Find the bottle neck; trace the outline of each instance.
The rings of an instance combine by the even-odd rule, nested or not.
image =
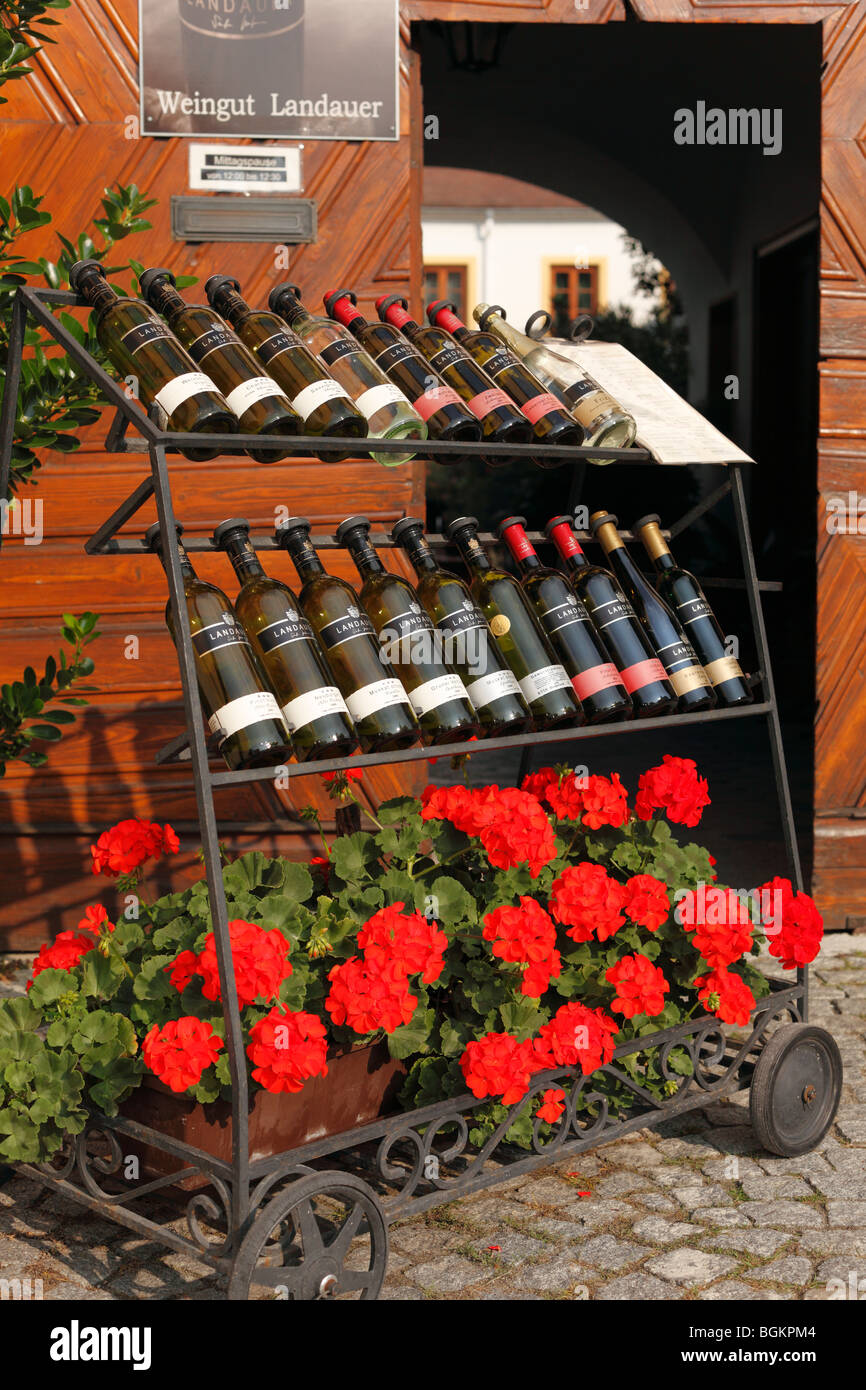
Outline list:
[[[277,312],[295,331],[313,322],[313,317],[309,312],[293,295],[285,294],[279,298]]]
[[[231,562],[238,578],[242,584],[252,578],[265,577],[265,572],[247,535],[228,538],[223,547]]]
[[[647,552],[657,571],[671,570],[675,568],[675,561],[657,523],[649,523],[641,528],[641,539]]]
[[[172,325],[187,306],[185,302],[174,286],[168,280],[162,280],[151,286],[146,297],[148,303]]]
[[[334,304],[330,314],[330,318],[347,329],[357,337],[368,326],[368,322],[352,303],[348,297],[343,297]]]
[[[178,537],[176,544],[178,556],[180,563],[181,576],[185,579],[196,579],[197,575],[182,542]],[[157,549],[157,553],[164,570],[168,571],[167,559],[161,546]]]
[[[538,346],[534,341],[511,325],[500,314],[494,314],[489,316],[484,325],[483,331],[490,333],[502,342],[513,349],[519,356],[524,356]],[[488,306],[481,304],[473,311],[473,315],[479,323],[480,329],[480,320]]]
[[[417,574],[433,573],[440,568],[422,531],[411,531],[401,539],[400,543]]]
[[[541,567],[536,551],[527,536],[523,524],[513,523],[502,530],[502,538],[521,573],[525,574]]]
[[[314,576],[326,573],[308,534],[303,536],[295,532],[287,542],[283,542],[283,547],[290,557],[302,581],[306,580]]]
[[[454,541],[468,567],[477,573],[485,573],[491,569],[489,558],[475,535],[470,532],[466,532],[457,537],[454,537]]]
[[[394,303],[386,310],[383,321],[401,332],[411,340],[419,333],[420,326],[400,304]]]
[[[369,538],[369,534],[365,531],[354,531],[346,540],[347,548],[360,574],[366,577],[385,573],[385,568]]]
[[[596,538],[602,546],[614,572],[632,581],[635,586],[640,587],[646,583],[631,557],[615,526],[610,521],[598,528]]]
[[[238,292],[233,290],[224,290],[219,293],[212,305],[222,317],[230,322],[236,327],[243,318],[251,312],[250,307]]]
[[[588,567],[588,562],[582,549],[568,522],[564,521],[550,528],[549,538],[555,546],[560,557],[568,569],[575,572]]]
[[[119,297],[114,290],[102,276],[94,276],[85,280],[79,291],[92,307],[96,310],[103,310],[119,301]]]

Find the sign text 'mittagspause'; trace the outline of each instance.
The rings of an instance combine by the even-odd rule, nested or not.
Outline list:
[[[380,101],[362,101],[331,98],[326,91],[316,99],[300,99],[286,98],[273,91],[270,95],[270,110],[266,113],[269,118],[294,117],[310,118],[323,117],[352,120],[377,119],[384,104]],[[258,114],[255,94],[250,93],[242,97],[204,97],[197,93],[190,97],[181,91],[155,90],[162,115],[177,115],[213,116],[217,121],[227,122],[234,117],[253,117]]]

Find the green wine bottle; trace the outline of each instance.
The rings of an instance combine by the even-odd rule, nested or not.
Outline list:
[[[352,516],[342,522],[335,533],[338,543],[346,546],[362,578],[361,601],[376,631],[385,656],[392,666],[406,691],[426,744],[438,744],[478,736],[478,725],[474,710],[460,676],[451,670],[441,657],[442,641],[407,580],[386,570],[370,540],[370,521],[364,516]]]
[[[325,366],[280,317],[271,312],[252,309],[241,296],[239,282],[230,276],[214,275],[205,283],[205,292],[212,307],[232,324],[242,341],[254,354],[260,364],[285,392],[302,420],[304,433],[319,438],[332,436],[363,438],[367,436],[367,420],[344,389],[329,373]],[[323,452],[320,446],[319,457],[330,462],[342,460],[351,455],[347,450]]]
[[[446,534],[457,546],[471,574],[470,591],[489,624],[500,650],[516,679],[530,710],[536,729],[543,730],[567,723],[582,724],[584,717],[568,674],[558,661],[527,599],[516,580],[507,572],[494,568],[478,539],[478,523],[475,518],[459,517],[447,527]]]
[[[354,723],[360,745],[364,753],[405,749],[419,740],[419,730],[407,693],[383,656],[372,624],[362,609],[358,595],[347,582],[326,572],[310,539],[310,522],[304,517],[292,517],[281,523],[276,532],[276,541],[291,557],[302,583],[299,598],[300,607],[315,632]]]
[[[461,579],[440,567],[425,536],[423,522],[415,518],[402,518],[392,529],[391,538],[404,550],[418,577],[417,596],[441,635],[444,659],[462,678],[480,726],[482,736],[492,737],[523,733],[530,726],[531,716],[516,679],[498,648],[486,619]]]
[[[218,736],[220,752],[231,770],[284,764],[293,754],[291,739],[275,697],[255,659],[250,643],[225,594],[217,587],[198,578],[181,541],[182,526],[177,527],[181,571],[195,657],[199,691],[209,729]],[[165,568],[166,563],[158,523],[149,528],[145,538],[148,548],[157,553]],[[166,623],[176,646],[178,640],[170,602],[166,610]]]
[[[147,303],[166,319],[172,331],[196,363],[207,370],[238,420],[240,433],[294,436],[303,434],[303,423],[285,393],[270,376],[266,376],[250,351],[212,308],[206,305],[188,305],[177,291],[173,274],[165,269],[152,268],[144,271],[139,278],[139,284]],[[255,461],[274,462],[286,456],[287,449],[252,449],[247,452]]]
[[[287,585],[266,575],[249,537],[249,523],[239,517],[223,521],[213,532],[213,542],[227,553],[242,587],[233,607],[276,694],[299,762],[327,759],[349,755],[358,743],[347,707],[307,621],[300,613],[298,601]]]
[[[139,400],[147,407],[156,406],[166,431],[208,434],[229,434],[237,432],[237,420],[212,379],[203,373],[167,327],[148,305],[130,297],[122,297],[107,283],[105,268],[94,259],[75,263],[70,270],[70,286],[92,306],[96,337],[115,369],[124,377],[136,381]],[[202,445],[183,448],[182,455],[197,462],[217,457],[221,449]]]

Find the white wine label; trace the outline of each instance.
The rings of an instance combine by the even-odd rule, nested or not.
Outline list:
[[[698,598],[693,598],[677,604],[677,613],[684,627],[702,617],[713,617],[712,611],[706,599],[702,596]]]
[[[293,407],[301,416],[304,422],[323,404],[331,400],[342,399],[352,405],[351,399],[339,383],[331,379],[323,379],[307,386],[296,396],[292,402]]]
[[[572,683],[563,667],[559,665],[549,665],[531,673],[519,681],[520,689],[528,704],[558,689],[573,690]]]
[[[209,624],[200,629],[192,635],[193,646],[199,655],[203,656],[230,645],[244,645],[249,647],[249,639],[242,625],[229,613],[224,613],[221,621]]]
[[[470,683],[466,688],[467,694],[474,708],[480,710],[498,699],[508,696],[521,695],[521,688],[510,669],[492,672]]]
[[[239,731],[263,720],[275,719],[282,724],[282,716],[275,697],[271,692],[259,691],[236,699],[219,708],[208,720],[208,727],[212,733],[219,733],[221,742]]]
[[[446,674],[423,683],[408,692],[410,703],[416,716],[420,717],[451,700],[467,700],[467,691],[460,677],[454,674]]]
[[[317,719],[329,715],[340,714],[348,717],[348,709],[337,687],[322,687],[301,695],[287,702],[282,708],[282,713],[291,733],[313,722]]]
[[[200,363],[212,352],[221,347],[231,346],[244,348],[242,342],[233,331],[226,326],[217,326],[210,329],[189,344],[188,351],[195,361]]]
[[[404,405],[411,408],[409,400],[399,388],[391,384],[382,384],[366,390],[356,399],[355,404],[365,415],[369,421],[380,409],[392,404]]]
[[[347,641],[362,637],[375,639],[376,633],[368,617],[359,610],[355,605],[351,603],[345,616],[333,620],[321,628],[318,634],[320,643],[328,652]]]
[[[182,403],[191,397],[203,392],[218,393],[217,387],[209,377],[202,373],[185,373],[175,378],[159,391],[154,398],[156,403],[163,409],[169,418]]]
[[[286,610],[284,617],[259,631],[257,635],[258,642],[263,652],[267,653],[277,648],[299,641],[314,642],[314,634],[312,628],[305,618],[301,617],[297,610]]]
[[[363,687],[346,696],[346,704],[353,721],[357,723],[382,709],[397,704],[410,704],[409,698],[400,682],[392,678],[383,679]]]
[[[165,324],[155,318],[140,324],[123,334],[121,340],[128,351],[134,355],[141,347],[159,340],[172,339],[173,335]]]
[[[238,386],[226,397],[227,403],[234,414],[240,419],[249,408],[259,400],[276,397],[288,402],[288,398],[278,385],[269,377],[257,377],[249,379]]]
[[[337,361],[348,356],[358,356],[364,351],[359,343],[351,339],[347,340],[340,339],[325,346],[318,354],[321,359],[329,368]]]

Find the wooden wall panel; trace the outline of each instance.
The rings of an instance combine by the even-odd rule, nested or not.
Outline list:
[[[45,538],[38,547],[8,537],[0,558],[0,680],[12,679],[59,647],[60,612],[91,609],[103,615],[102,636],[93,648],[99,694],[41,771],[14,764],[0,783],[0,948],[30,949],[79,921],[82,906],[98,897],[101,883],[87,872],[89,843],[108,823],[132,814],[178,823],[184,853],[160,885],[198,875],[196,815],[188,768],[156,769],[153,755],[183,724],[175,655],[163,624],[166,585],[153,556],[90,559],[82,542],[144,476],[148,463],[139,456],[107,457],[102,446],[108,417],[86,434],[84,447],[76,456],[45,455],[37,486],[25,495],[42,503]],[[252,303],[264,303],[271,285],[291,276],[313,308],[334,284],[351,284],[368,311],[380,293],[420,290],[420,159],[409,138],[411,108],[420,109],[419,67],[404,23],[401,56],[401,139],[394,143],[305,142],[303,194],[319,203],[319,240],[291,251],[291,272],[277,266],[276,247],[260,243],[186,245],[170,240],[169,196],[187,191],[187,143],[181,139],[132,139],[137,108],[137,0],[79,0],[59,17],[58,44],[33,59],[34,76],[6,87],[2,141],[3,192],[24,181],[43,193],[54,223],[28,236],[26,255],[56,257],[58,230],[73,239],[98,215],[105,184],[133,182],[160,202],[148,215],[154,228],[118,248],[117,261],[128,255],[202,278],[221,268],[236,273]],[[297,459],[267,467],[229,458],[198,466],[178,458],[170,461],[176,509],[192,534],[206,534],[226,515],[245,515],[257,529],[270,529],[277,505],[310,516],[316,530],[330,531],[345,514],[361,510],[382,526],[424,505],[423,465],[386,469],[367,460],[328,466],[326,487],[321,464]],[[229,847],[267,847],[304,858],[317,851],[316,839],[298,816],[299,807],[313,801],[329,822],[333,811],[317,777],[304,777],[283,794],[264,782],[217,795]],[[378,770],[364,779],[375,799],[425,784],[426,765],[414,769]],[[233,574],[223,557],[200,557],[199,572],[233,592]],[[274,554],[265,560],[272,571],[291,582],[293,571],[285,556]],[[124,658],[124,637],[133,633],[140,637],[139,661]],[[156,517],[152,503],[127,530],[136,535]],[[350,577],[349,565],[335,558],[334,571]],[[252,836],[237,828],[245,820],[259,827]]]

